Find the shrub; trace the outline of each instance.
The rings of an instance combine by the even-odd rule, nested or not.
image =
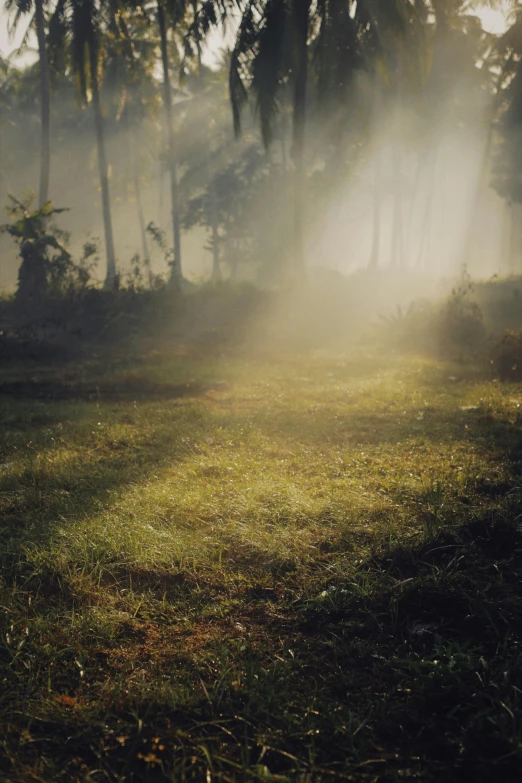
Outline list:
[[[473,285],[465,267],[459,284],[454,288],[442,308],[435,321],[434,327],[437,341],[439,354],[442,358],[463,360],[464,358],[475,357],[484,350],[487,335],[481,309],[473,298]]]
[[[54,208],[50,201],[38,209],[31,209],[31,202],[22,202],[10,196],[11,207],[10,212],[11,222],[0,226],[0,232],[9,234],[17,243],[21,260],[18,276],[16,299],[21,308],[30,313],[39,308],[48,297],[60,296],[73,290],[85,289],[91,278],[91,260],[96,251],[92,244],[87,244],[84,249],[84,255],[80,263],[75,263],[67,248],[69,237],[68,233],[58,228],[53,218],[66,210]]]
[[[491,356],[491,363],[495,373],[502,380],[520,380],[522,377],[522,332],[507,331],[494,347]]]
[[[438,305],[429,301],[417,300],[404,309],[398,306],[395,312],[380,318],[380,333],[386,344],[402,350],[411,350],[434,355],[450,361],[462,361],[484,355],[487,338],[487,334],[481,309],[473,297],[474,289],[466,270],[464,270],[461,279],[442,304]]]
[[[412,302],[407,309],[397,306],[395,312],[380,317],[381,328],[387,342],[400,349],[426,352],[430,353],[434,351],[434,336],[433,332],[434,316],[434,308],[429,302],[425,301]]]

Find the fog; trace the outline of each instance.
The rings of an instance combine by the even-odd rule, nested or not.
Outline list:
[[[512,222],[516,211],[496,194],[484,180],[484,138],[454,134],[440,137],[437,141],[436,155],[419,167],[415,155],[403,153],[400,180],[401,219],[398,267],[421,272],[429,277],[450,276],[456,275],[464,262],[474,276],[483,277],[517,272],[519,251],[512,237]],[[393,150],[383,145],[358,171],[358,185],[348,183],[340,188],[311,234],[308,247],[308,256],[314,265],[332,268],[346,274],[366,266],[371,262],[374,239],[375,201],[374,181],[377,175],[382,182],[378,192],[380,216],[379,267],[394,266],[394,215],[397,187],[393,174]]]
[[[416,280],[415,292],[432,293],[434,280],[456,279],[464,266],[474,278],[521,274],[520,205],[494,188],[495,151],[501,147],[496,130],[502,111],[492,112],[499,66],[486,60],[494,51],[494,44],[464,26],[445,41],[438,39],[430,74],[417,80],[404,77],[399,101],[375,100],[371,81],[362,70],[355,76],[339,121],[339,107],[330,114],[319,107],[309,86],[305,155],[307,186],[304,196],[304,256],[310,282],[317,282],[333,273],[347,276],[366,269],[396,271]],[[200,282],[214,276],[217,251],[220,275],[270,285],[284,279],[283,270],[292,254],[293,197],[289,183],[294,170],[290,105],[281,99],[270,146],[262,145],[254,103],[243,111],[242,137],[234,138],[227,85],[228,55],[219,60],[216,33],[199,75],[191,73],[175,87],[174,124],[182,233],[182,271],[187,281]],[[152,274],[168,276],[168,253],[142,231],[151,222],[163,232],[168,246],[172,245],[170,189],[167,161],[165,115],[161,105],[161,71],[157,69],[149,80],[147,99],[143,100],[137,88],[121,102],[121,76],[105,76],[102,91],[112,213],[118,271],[125,277],[139,258],[149,261]],[[86,240],[97,242],[99,261],[94,277],[101,284],[105,278],[104,233],[92,104],[78,100],[72,73],[55,75],[52,88],[51,195],[54,206],[65,208],[58,225],[70,233],[70,250],[78,257]],[[40,164],[39,65],[26,60],[18,69],[11,64],[4,69],[0,121],[0,204],[7,204],[10,194],[24,201],[37,191]],[[9,291],[15,287],[19,262],[9,236],[0,237],[0,285]],[[471,41],[478,51],[460,56],[455,36]],[[501,17],[482,15],[485,26]],[[500,87],[507,91],[509,75]]]

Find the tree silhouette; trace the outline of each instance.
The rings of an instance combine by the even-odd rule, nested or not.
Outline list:
[[[59,0],[51,21],[52,46],[56,48],[69,44],[71,67],[76,76],[81,98],[86,102],[91,99],[94,114],[99,175],[101,192],[107,266],[105,286],[110,289],[116,285],[117,281],[116,259],[113,234],[109,182],[109,171],[106,152],[104,126],[101,95],[101,73],[102,63],[101,52],[102,34],[107,22],[107,12],[111,11],[110,2],[106,5],[98,0]]]
[[[51,102],[49,61],[47,49],[44,6],[45,0],[6,0],[5,7],[7,12],[13,14],[12,30],[16,29],[22,17],[32,14],[33,16],[30,25],[35,27],[38,45],[40,77],[40,94],[41,126],[40,161],[39,206],[41,207],[49,200],[50,165],[50,106]]]

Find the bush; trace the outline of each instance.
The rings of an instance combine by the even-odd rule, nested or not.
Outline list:
[[[494,347],[491,356],[491,363],[495,373],[502,381],[513,380],[518,380],[522,379],[522,332],[507,331]]]
[[[40,308],[47,298],[61,296],[87,287],[91,279],[92,257],[96,251],[94,246],[87,244],[84,249],[84,255],[80,262],[76,264],[67,248],[69,237],[68,233],[58,228],[53,218],[65,210],[54,208],[50,201],[37,209],[31,209],[31,202],[21,202],[10,195],[10,212],[11,222],[0,226],[0,232],[9,234],[18,245],[21,262],[18,275],[18,284],[16,298],[20,310],[32,313]]]
[[[397,305],[395,313],[380,317],[381,326],[386,336],[386,341],[391,343],[399,349],[432,353],[435,349],[434,338],[434,308],[428,301],[413,302],[406,310]]]
[[[481,309],[473,298],[473,285],[467,272],[464,268],[459,284],[452,291],[437,317],[434,325],[438,346],[438,351],[441,358],[463,360],[470,357],[476,357],[484,350],[487,336]]]
[[[407,309],[397,308],[395,313],[381,318],[381,335],[387,344],[403,350],[411,350],[433,355],[449,361],[464,361],[485,355],[485,347],[487,343],[487,334],[481,309],[473,297],[474,288],[465,269],[461,278],[442,305],[420,300],[412,303]]]

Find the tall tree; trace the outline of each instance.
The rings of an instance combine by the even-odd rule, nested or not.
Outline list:
[[[181,231],[179,209],[179,199],[178,170],[176,156],[176,145],[174,127],[172,91],[170,69],[168,39],[168,21],[173,17],[178,22],[185,9],[181,3],[167,10],[165,0],[157,0],[157,16],[160,35],[160,43],[163,79],[164,108],[167,130],[168,152],[168,165],[170,181],[171,201],[171,212],[174,249],[172,267],[171,282],[174,287],[180,287],[182,278],[181,253]],[[168,11],[172,13],[171,17]]]
[[[392,39],[410,38],[418,31],[417,8],[419,0],[323,0],[314,4],[307,0],[266,0],[261,6],[252,0],[244,10],[231,60],[230,75],[230,88],[235,128],[239,133],[242,108],[252,93],[260,119],[262,133],[266,146],[270,143],[274,118],[284,100],[290,100],[292,107],[293,208],[294,212],[293,255],[294,270],[299,278],[305,274],[304,254],[305,166],[305,134],[307,118],[307,99],[311,72],[319,91],[318,106],[330,110],[335,104],[342,105],[345,112],[351,111],[348,102],[354,74],[360,68],[381,68]]]
[[[249,91],[255,96],[255,103],[260,119],[263,140],[267,148],[271,142],[273,123],[279,107],[279,103],[289,80],[292,86],[292,107],[293,213],[293,262],[294,272],[297,277],[304,277],[305,270],[303,227],[304,223],[304,164],[306,115],[306,97],[308,78],[308,37],[310,21],[311,0],[267,0],[259,17],[257,5],[250,2],[243,13],[230,63],[230,91],[236,136],[241,132],[241,112],[248,99]]]
[[[522,9],[518,7],[517,12],[510,27],[502,37],[495,48],[495,53],[499,55],[504,64],[501,73],[495,114],[493,118],[495,122],[491,129],[490,141],[494,142],[492,158],[493,178],[493,186],[499,195],[507,201],[510,221],[509,262],[510,271],[520,268],[520,260],[522,256],[522,248],[520,240],[520,227],[517,228],[514,216],[515,206],[522,204],[522,167],[521,163],[522,135]]]
[[[22,17],[32,14],[33,18],[31,22],[35,26],[38,46],[40,77],[40,101],[41,123],[40,162],[39,204],[40,208],[49,200],[50,162],[50,110],[51,98],[49,61],[47,49],[44,4],[44,0],[6,0],[5,6],[8,13],[14,13],[12,29],[16,28]]]
[[[481,20],[473,11],[485,5],[481,2],[464,0],[430,0],[433,21],[428,27],[432,57],[432,69],[423,91],[423,102],[420,122],[426,180],[432,184],[427,191],[424,230],[421,234],[420,255],[427,249],[432,219],[432,208],[435,204],[433,191],[436,178],[437,159],[443,160],[439,150],[442,128],[453,133],[465,132],[468,138],[480,142],[482,150],[477,180],[471,197],[469,215],[463,220],[462,263],[471,265],[476,247],[477,226],[482,210],[490,208],[483,202],[490,180],[490,151],[492,140],[492,120],[498,100],[496,96],[505,80],[505,64],[497,49],[497,37],[483,29]],[[500,7],[501,3],[491,0],[487,5]]]
[[[259,114],[263,142],[268,147],[272,139],[273,123],[282,99],[291,101],[292,109],[293,214],[293,270],[296,277],[301,278],[305,275],[304,230],[305,140],[307,87],[309,74],[308,55],[308,41],[311,4],[310,0],[269,0],[264,5],[261,18],[254,2],[249,4],[243,14],[230,64],[230,90],[235,131],[239,134],[241,127],[241,111],[247,101],[249,91],[254,95],[256,108]],[[291,83],[291,97],[285,86]]]
[[[154,72],[157,65],[156,50],[157,36],[151,34],[153,27],[141,6],[129,1],[125,6],[117,0],[108,4],[106,16],[107,34],[111,45],[107,48],[104,80],[111,98],[109,105],[110,118],[116,127],[123,120],[124,131],[127,148],[128,166],[123,167],[123,180],[129,174],[136,205],[141,244],[141,252],[144,263],[148,266],[149,282],[152,281],[149,247],[142,194],[140,160],[157,138],[155,122],[159,115],[159,91]],[[141,129],[147,141],[138,146],[136,133]]]
[[[83,100],[87,102],[90,93],[94,116],[99,176],[101,193],[107,268],[106,272],[105,287],[111,289],[116,285],[117,277],[116,260],[113,233],[109,181],[109,170],[106,152],[105,137],[101,93],[101,70],[102,66],[101,49],[105,22],[103,0],[59,0],[52,19],[52,41],[54,48],[69,42],[72,68],[77,77],[80,94]]]

